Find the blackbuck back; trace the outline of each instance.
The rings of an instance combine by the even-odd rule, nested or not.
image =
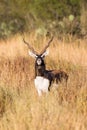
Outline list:
[[[30,51],[29,50],[29,55],[33,57],[34,59],[35,57],[35,78],[34,80],[36,89],[37,89],[39,96],[43,95],[42,94],[42,92],[46,92],[46,94],[49,90],[50,92],[50,89],[52,82],[56,81],[55,82],[57,83],[62,81],[62,79],[65,79],[67,83],[68,77],[67,73],[63,71],[51,70],[46,70],[46,66],[44,60],[45,56],[49,54],[49,51],[47,49],[50,45],[53,40],[53,36],[48,42],[46,46],[44,48],[40,53],[36,52],[32,46],[27,42],[26,42],[24,38],[23,41],[28,47]]]

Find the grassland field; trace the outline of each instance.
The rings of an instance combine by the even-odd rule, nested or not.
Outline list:
[[[43,94],[43,96],[39,97],[38,96],[37,92],[34,85],[34,59],[31,58],[28,54],[28,47],[24,44],[22,38],[24,38],[20,35],[17,35],[13,37],[6,40],[0,40],[0,130],[87,130],[87,42],[86,38],[85,40],[78,39],[71,42],[60,41],[55,37],[49,48],[49,54],[45,59],[47,69],[59,69],[63,70],[67,72],[69,76],[67,87],[66,87],[64,83],[60,83],[57,89],[53,86],[52,87],[51,91],[47,94]],[[49,38],[43,37],[36,37],[34,33],[29,35],[25,35],[25,39],[36,49],[36,51],[40,52],[46,44],[48,42]]]

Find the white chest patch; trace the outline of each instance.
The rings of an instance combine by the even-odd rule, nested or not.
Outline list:
[[[42,92],[46,92],[47,93],[48,92],[48,88],[50,83],[49,80],[40,76],[37,76],[35,80],[34,79],[36,89],[37,89],[39,96],[43,95],[42,94]]]

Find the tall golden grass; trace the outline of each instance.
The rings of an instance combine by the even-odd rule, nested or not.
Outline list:
[[[29,56],[28,55],[28,50],[27,46],[23,43],[22,38],[23,37],[18,35],[5,41],[0,41],[0,130],[55,130],[87,130],[87,48],[86,41],[84,40],[77,40],[74,42],[69,43],[65,43],[65,41],[62,42],[55,38],[54,38],[53,42],[49,48],[50,48],[49,56],[47,56],[46,61],[47,69],[60,69],[64,70],[69,74],[69,78],[67,88],[62,82],[56,90],[54,86],[53,86],[51,90],[48,94],[43,94],[43,96],[42,97],[38,97],[33,81],[34,77],[34,59],[33,59]],[[46,44],[48,40],[47,38],[43,37],[38,38],[33,34],[30,35],[25,37],[26,40],[30,42],[33,47],[39,52]]]

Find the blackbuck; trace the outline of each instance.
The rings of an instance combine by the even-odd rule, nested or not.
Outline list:
[[[23,41],[28,47],[30,51],[29,51],[29,55],[35,58],[35,78],[34,80],[35,86],[38,92],[39,96],[43,95],[42,94],[42,92],[48,93],[46,92],[50,91],[51,84],[54,82],[58,83],[57,84],[62,81],[63,78],[66,82],[67,84],[68,77],[67,73],[63,71],[59,70],[60,71],[56,70],[46,70],[46,66],[44,60],[45,56],[48,55],[49,51],[47,49],[52,41],[53,41],[53,37],[52,37],[44,48],[39,55],[30,44],[23,39]]]

